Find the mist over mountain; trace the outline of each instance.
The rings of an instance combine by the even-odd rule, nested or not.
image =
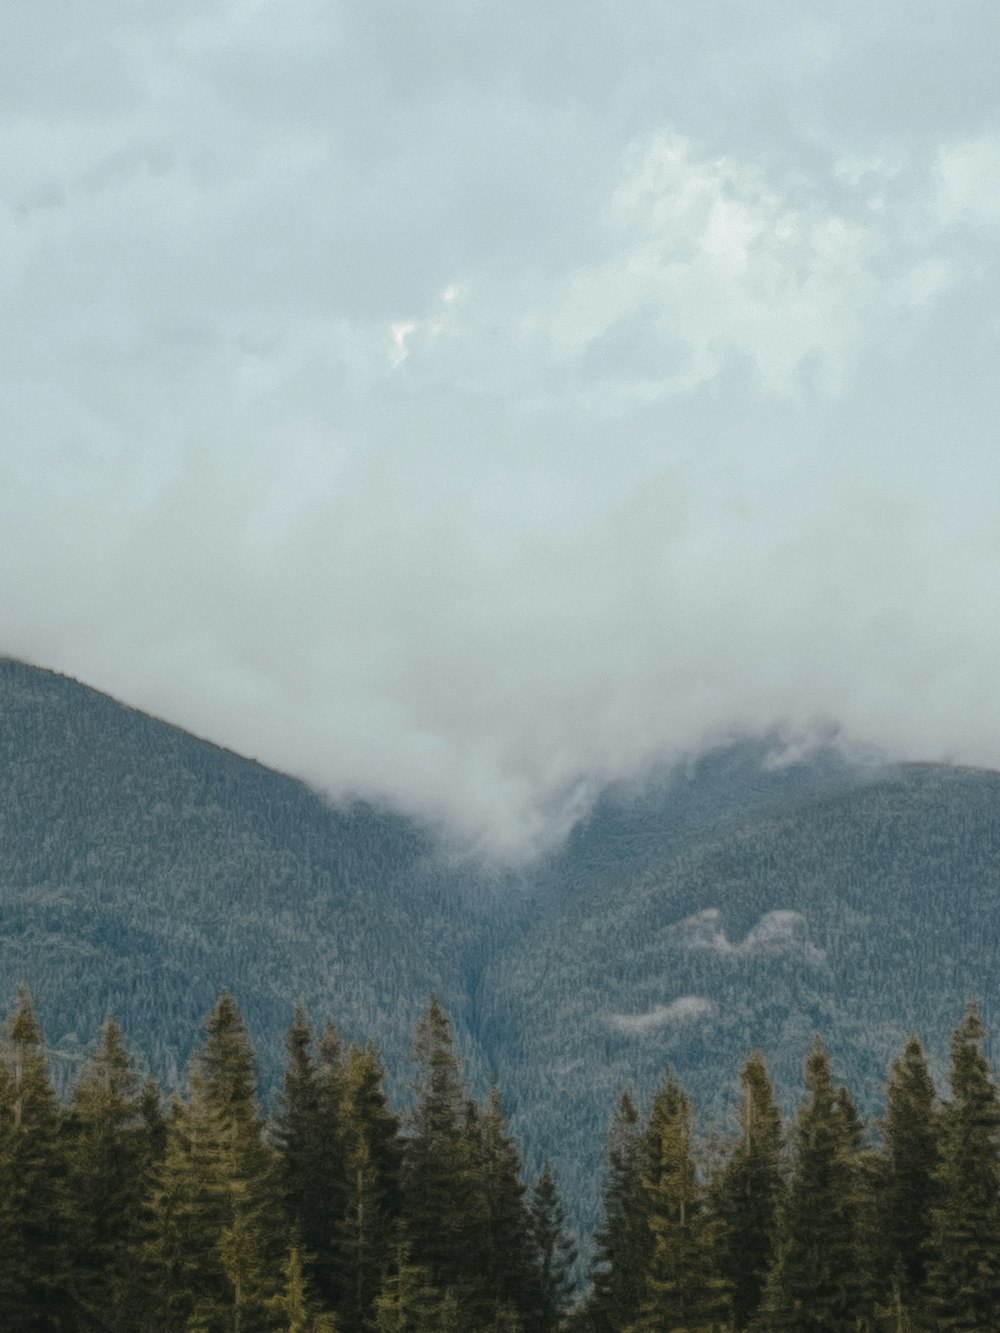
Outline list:
[[[818,1030],[867,1111],[877,1109],[885,1066],[911,1028],[920,1031],[940,1067],[949,1032],[969,997],[978,996],[993,1028],[1000,921],[1000,775],[958,768],[880,765],[823,748],[795,761],[772,739],[744,740],[638,785],[608,788],[560,847],[516,870],[454,855],[414,820],[363,803],[337,809],[301,783],[194,737],[56,674],[6,660],[0,662],[0,992],[11,998],[21,980],[32,984],[59,1078],[68,1083],[103,1018],[111,1012],[167,1087],[181,1078],[198,1020],[224,985],[236,994],[256,1040],[265,1092],[281,1078],[283,1033],[295,1001],[304,1001],[314,1019],[334,1018],[345,1037],[377,1041],[397,1090],[407,1080],[406,1054],[414,1021],[434,991],[449,1010],[473,1086],[497,1080],[531,1163],[551,1155],[581,1226],[593,1223],[604,1127],[625,1084],[645,1094],[668,1061],[680,1073],[701,1112],[725,1126],[733,1071],[751,1047],[765,1052],[786,1105],[795,1103],[804,1052]]]

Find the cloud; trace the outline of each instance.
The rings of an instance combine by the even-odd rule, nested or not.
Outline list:
[[[614,1014],[609,1015],[608,1022],[613,1029],[629,1035],[642,1035],[668,1026],[687,1025],[700,1019],[713,1016],[717,1011],[715,1003],[703,997],[685,996],[676,999],[667,1005],[657,1005],[645,1013],[632,1015]]]
[[[709,908],[675,923],[669,930],[669,937],[677,941],[684,948],[709,951],[732,957],[796,954],[813,964],[821,964],[825,958],[825,952],[812,944],[808,937],[808,922],[800,912],[787,909],[776,909],[763,914],[741,941],[731,941],[722,926],[722,914],[718,908]]]
[[[0,94],[0,650],[56,667],[317,784],[336,799],[356,793],[388,799],[499,855],[527,855],[563,831],[600,786],[739,732],[829,724],[895,755],[1000,764],[995,591],[1000,574],[997,199],[991,182],[1000,151],[989,60],[1000,19],[985,3],[953,15],[920,0],[903,17],[856,4],[837,17],[815,3],[701,7],[506,3],[385,5],[254,0],[89,5],[85,21],[44,0],[0,14],[0,42],[20,55]]]

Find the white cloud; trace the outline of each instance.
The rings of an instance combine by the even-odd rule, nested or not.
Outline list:
[[[686,1025],[701,1019],[712,1017],[717,1011],[717,1007],[713,1001],[697,996],[682,996],[666,1005],[657,1005],[645,1013],[637,1014],[611,1014],[608,1018],[609,1025],[615,1030],[630,1035],[641,1035],[669,1026]]]
[[[126,5],[104,0],[79,13],[43,0],[0,13],[0,44],[20,54],[0,93],[0,648],[62,669],[340,794],[381,795],[504,854],[530,850],[562,829],[600,785],[742,730],[828,721],[895,754],[1000,763],[995,591],[1000,573],[1000,476],[997,449],[994,70],[997,11],[949,15],[921,0],[897,21],[870,7],[841,22],[817,4],[662,6],[409,4],[390,14],[356,1]]]

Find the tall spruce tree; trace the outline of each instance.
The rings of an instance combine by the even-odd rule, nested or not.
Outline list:
[[[264,1140],[255,1087],[255,1063],[243,1022],[233,998],[225,991],[206,1020],[206,1040],[192,1062],[190,1098],[185,1106],[177,1102],[168,1121],[165,1157],[154,1194],[153,1236],[147,1253],[156,1284],[160,1319],[175,1327],[253,1333],[271,1328],[270,1300],[281,1290],[281,1195],[274,1151]]]
[[[883,1131],[883,1143],[876,1180],[877,1198],[876,1207],[877,1227],[874,1247],[883,1277],[879,1298],[887,1310],[916,1311],[924,1289],[932,1210],[939,1194],[936,1180],[940,1151],[940,1126],[934,1085],[921,1044],[914,1035],[890,1066]]]
[[[791,1182],[781,1220],[777,1257],[769,1277],[763,1307],[763,1327],[779,1333],[853,1333],[865,1312],[861,1246],[862,1203],[857,1157],[857,1117],[852,1106],[832,1081],[828,1056],[818,1038],[807,1060],[805,1081],[809,1099],[801,1110],[794,1131],[794,1153]]]
[[[142,1248],[148,1237],[149,1221],[146,1200],[159,1147],[159,1097],[155,1087],[140,1086],[118,1025],[109,1019],[102,1030],[97,1048],[83,1070],[74,1090],[68,1122],[67,1167],[67,1196],[70,1272],[69,1287],[73,1299],[74,1317],[86,1327],[102,1328],[110,1333],[132,1333],[141,1325],[147,1297],[141,1271]]]
[[[417,1025],[413,1054],[418,1070],[414,1086],[416,1098],[409,1120],[404,1159],[404,1210],[414,1265],[427,1271],[437,1288],[452,1288],[461,1301],[475,1300],[483,1278],[478,1261],[482,1253],[483,1225],[482,1195],[477,1187],[475,1155],[467,1128],[465,1090],[447,1016],[435,997]]]
[[[603,1196],[603,1220],[596,1236],[596,1251],[592,1274],[592,1287],[586,1309],[587,1327],[597,1333],[618,1333],[636,1318],[645,1293],[645,1277],[654,1242],[648,1224],[648,1204],[642,1185],[644,1144],[638,1110],[630,1093],[626,1090],[621,1096],[609,1132]]]
[[[353,1333],[369,1326],[375,1301],[390,1268],[398,1237],[401,1206],[400,1185],[402,1150],[398,1119],[390,1109],[383,1085],[383,1070],[374,1047],[349,1048],[343,1073],[342,1136],[345,1165],[343,1214],[338,1225],[338,1264],[336,1285],[344,1333]]]
[[[70,1316],[65,1225],[65,1156],[62,1138],[62,1115],[49,1077],[42,1036],[27,990],[22,990],[9,1026],[0,1069],[0,1273],[0,1308],[5,1326],[14,1329],[58,1329]]]
[[[928,1305],[934,1328],[949,1333],[995,1328],[1000,1317],[1000,1100],[983,1050],[984,1030],[977,1012],[973,1006],[952,1037],[950,1079],[952,1097],[944,1112],[940,1160],[934,1176],[940,1195],[931,1212],[931,1230],[927,1271]]]
[[[717,1266],[718,1229],[706,1207],[705,1193],[698,1181],[692,1141],[692,1114],[688,1098],[674,1078],[668,1074],[655,1095],[646,1132],[646,1164],[643,1182],[653,1246],[646,1273],[645,1292],[637,1319],[629,1327],[629,1333],[661,1333],[665,1329],[684,1330],[688,1333],[714,1333],[726,1326],[729,1314],[728,1287]]]
[[[566,1233],[566,1213],[560,1199],[551,1166],[546,1159],[532,1194],[530,1209],[531,1233],[534,1244],[538,1294],[537,1305],[528,1327],[538,1333],[555,1333],[571,1301],[574,1288],[573,1270],[577,1257],[577,1249]]]
[[[338,1239],[345,1208],[345,1146],[343,1140],[343,1065],[338,1034],[332,1024],[327,1024],[323,1034],[319,1062],[313,1056],[313,1037],[303,1009],[298,1005],[286,1037],[288,1056],[278,1114],[272,1134],[279,1150],[280,1170],[286,1213],[295,1235],[299,1238],[306,1273],[327,1302],[340,1299],[339,1271],[342,1266]]]
[[[755,1053],[748,1058],[740,1074],[741,1090],[738,1138],[714,1185],[714,1207],[723,1225],[719,1255],[720,1269],[730,1286],[734,1326],[739,1330],[749,1328],[761,1303],[767,1275],[773,1261],[777,1239],[778,1219],[785,1192],[782,1122],[763,1057]]]

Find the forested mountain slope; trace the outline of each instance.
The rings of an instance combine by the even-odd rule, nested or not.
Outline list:
[[[685,1080],[699,1111],[725,1115],[734,1070],[750,1047],[764,1049],[785,1104],[795,1101],[803,1057],[815,1029],[824,1032],[839,1076],[849,1078],[867,1111],[877,1110],[884,1065],[911,1027],[921,1030],[940,1068],[947,1038],[969,996],[979,995],[992,1031],[1000,909],[1000,775],[934,767],[883,768],[849,763],[830,751],[784,767],[769,762],[771,743],[742,743],[640,788],[607,792],[561,850],[517,875],[442,857],[429,834],[407,819],[363,804],[337,811],[300,783],[195,738],[56,674],[0,660],[0,996],[30,979],[57,1069],[71,1077],[105,1014],[113,1012],[160,1079],[176,1083],[200,1019],[224,984],[237,993],[260,1053],[265,1092],[283,1064],[282,1035],[298,998],[318,1021],[333,1016],[346,1036],[375,1039],[397,1087],[408,1076],[405,1055],[413,1025],[434,990],[449,1011],[474,1087],[496,1077],[534,1165],[549,1152],[578,1220],[593,1226],[602,1133],[624,1083],[647,1095],[668,1060]]]

